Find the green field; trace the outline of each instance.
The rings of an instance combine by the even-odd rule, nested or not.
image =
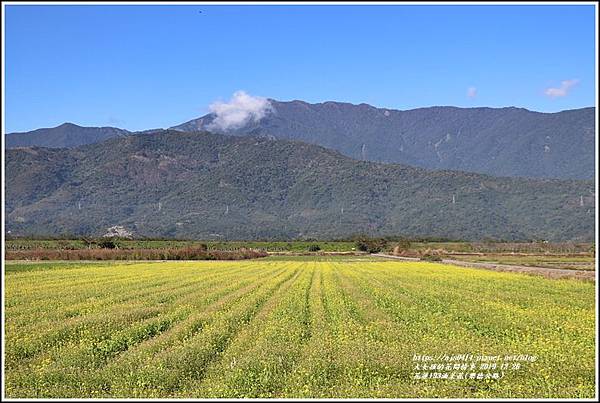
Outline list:
[[[297,241],[242,241],[184,240],[166,239],[162,240],[124,239],[116,239],[115,243],[122,249],[151,249],[178,248],[205,244],[209,249],[228,250],[243,248],[259,249],[271,252],[307,252],[311,245],[318,245],[323,252],[347,252],[355,250],[357,245],[355,241]],[[435,242],[414,241],[410,243],[410,251],[421,252],[427,250],[442,250],[448,253],[458,252],[467,253],[510,253],[510,252],[535,254],[552,253],[572,254],[577,253],[586,253],[593,258],[593,244],[587,243],[573,243],[569,242],[549,244],[540,243],[514,242]],[[89,246],[81,239],[35,239],[17,238],[6,240],[5,247],[7,251],[13,251],[39,249],[83,249]],[[390,250],[399,242],[390,240],[387,245]],[[92,243],[91,248],[98,247]]]
[[[362,257],[298,258],[281,257],[246,261],[155,262],[135,263],[71,263],[7,264],[5,275],[5,393],[7,397],[358,397],[594,397],[595,373],[594,283],[571,280],[550,280],[540,277],[455,267],[433,263],[368,260]],[[522,354],[538,358],[533,362],[522,362],[520,369],[506,368],[501,379],[415,379],[415,355],[465,354],[499,356]]]

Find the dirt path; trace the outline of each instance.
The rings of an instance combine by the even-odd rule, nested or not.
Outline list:
[[[505,272],[516,272],[533,275],[540,275],[550,279],[572,278],[590,281],[595,281],[596,271],[586,270],[556,269],[554,268],[525,266],[488,263],[483,263],[467,262],[450,259],[443,259],[441,263],[465,267],[472,268],[477,268]],[[420,259],[395,256],[383,254],[375,254],[374,256],[384,257],[406,261],[420,261]]]

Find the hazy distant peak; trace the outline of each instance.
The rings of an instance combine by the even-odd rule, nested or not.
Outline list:
[[[117,136],[129,134],[130,132],[126,130],[112,127],[83,127],[70,122],[66,122],[58,126],[51,128],[43,128],[27,132],[6,134],[5,139],[7,148],[11,148],[23,146],[39,146],[53,148],[75,147],[81,145],[95,143]]]

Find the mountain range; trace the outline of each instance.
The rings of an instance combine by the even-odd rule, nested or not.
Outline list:
[[[282,102],[270,100],[272,111],[258,121],[251,121],[242,127],[223,133],[237,135],[261,135],[287,139],[299,140],[333,149],[353,158],[381,162],[406,164],[423,168],[460,170],[502,176],[518,176],[543,178],[590,179],[594,177],[595,123],[595,108],[586,108],[555,113],[539,113],[520,108],[478,108],[432,107],[404,111],[378,108],[365,104],[355,105],[347,103],[331,102],[311,104],[302,101]],[[206,130],[213,127],[214,113],[172,128],[183,131]]]
[[[144,133],[119,135],[101,142],[69,148],[24,147],[6,150],[5,229],[14,235],[101,235],[109,228],[119,224],[137,236],[209,239],[268,239],[335,238],[362,232],[375,235],[437,236],[458,239],[534,239],[591,241],[594,237],[594,182],[590,180],[569,180],[495,177],[483,174],[444,170],[433,171],[401,164],[383,163],[353,159],[335,150],[296,140],[278,139],[270,131],[246,133],[242,136],[188,131],[177,130],[155,130]],[[569,119],[589,111],[564,112]],[[378,112],[365,106],[352,107],[364,109],[369,116]],[[343,109],[347,106],[321,105],[322,108]],[[293,109],[305,106],[292,104]]]
[[[501,176],[572,179],[592,179],[595,175],[595,111],[594,107],[551,113],[535,112],[520,108],[476,108],[432,107],[402,111],[375,107],[365,104],[356,105],[337,102],[311,104],[301,101],[281,102],[270,99],[271,111],[258,121],[250,120],[240,128],[222,130],[214,128],[215,114],[209,114],[171,128],[183,132],[209,131],[238,136],[263,136],[269,138],[297,140],[330,148],[352,158],[377,162],[405,164],[435,170],[459,170]],[[6,134],[6,144],[8,148],[27,146],[70,147],[102,141],[108,138],[126,135],[131,132],[115,128],[89,128],[68,124],[50,129],[41,129],[30,132]]]
[[[6,148],[10,148],[35,146],[55,148],[70,147],[100,142],[110,138],[131,134],[127,130],[111,127],[84,127],[76,125],[72,123],[65,123],[61,125],[53,128],[42,128],[28,132],[16,133],[10,133],[5,136],[5,142]]]

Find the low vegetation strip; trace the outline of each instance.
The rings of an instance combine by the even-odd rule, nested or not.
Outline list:
[[[517,273],[543,276],[552,279],[560,279],[571,278],[595,282],[596,276],[593,262],[588,265],[585,269],[579,270],[572,268],[541,267],[532,265],[516,264],[500,264],[496,262],[488,262],[484,260],[480,262],[476,261],[475,262],[469,261],[438,258],[439,262],[450,265],[491,270],[502,272],[513,272]],[[374,254],[377,257],[405,261],[419,261],[422,259],[401,256],[397,256],[385,254]]]
[[[334,256],[277,257],[258,260],[229,261],[54,263],[46,262],[22,264],[8,262],[5,277],[5,396],[12,398],[309,398],[405,398],[409,397],[486,398],[593,398],[595,391],[595,346],[594,285],[588,282],[561,280],[430,263]],[[537,357],[517,370],[505,370],[499,379],[418,379],[414,355],[442,356],[465,354],[493,356],[526,355]]]
[[[71,250],[67,249],[45,249],[41,248],[29,250],[7,250],[5,256],[6,260],[238,260],[265,257],[269,254],[263,251],[250,249],[240,249],[233,251],[208,250],[202,247],[190,247],[180,248],[150,249],[126,249],[106,248],[100,249],[96,248]]]
[[[535,267],[542,267],[558,269],[585,270],[595,270],[595,257],[593,253],[589,253],[584,255],[562,255],[540,254],[536,255],[532,254],[495,254],[465,255],[455,254],[449,255],[449,258],[469,262],[492,263],[506,265],[528,266]]]
[[[499,253],[522,254],[537,254],[565,256],[593,255],[594,244],[566,242],[560,243],[532,242],[459,242],[429,241],[417,239],[408,239],[400,237],[386,237],[387,243],[390,248],[402,243],[403,248],[415,252],[424,252],[428,250],[441,250],[445,253],[481,254]],[[156,239],[152,240],[140,239],[112,238],[112,242],[121,249],[155,249],[178,248],[203,245],[210,250],[260,249],[269,252],[295,252],[300,253],[309,251],[316,246],[316,249],[325,252],[349,252],[357,250],[360,236],[356,236],[344,241],[327,241],[323,240],[299,241],[232,241]],[[102,240],[85,238],[77,239],[47,239],[7,238],[5,244],[5,250],[56,249],[74,249],[98,248]]]
[[[515,272],[527,274],[538,275],[553,279],[572,278],[590,281],[595,281],[596,274],[592,266],[592,270],[582,270],[566,269],[542,267],[518,265],[512,265],[492,263],[467,262],[458,260],[446,259],[442,259],[443,263],[467,267],[481,268],[491,270],[503,272]]]

